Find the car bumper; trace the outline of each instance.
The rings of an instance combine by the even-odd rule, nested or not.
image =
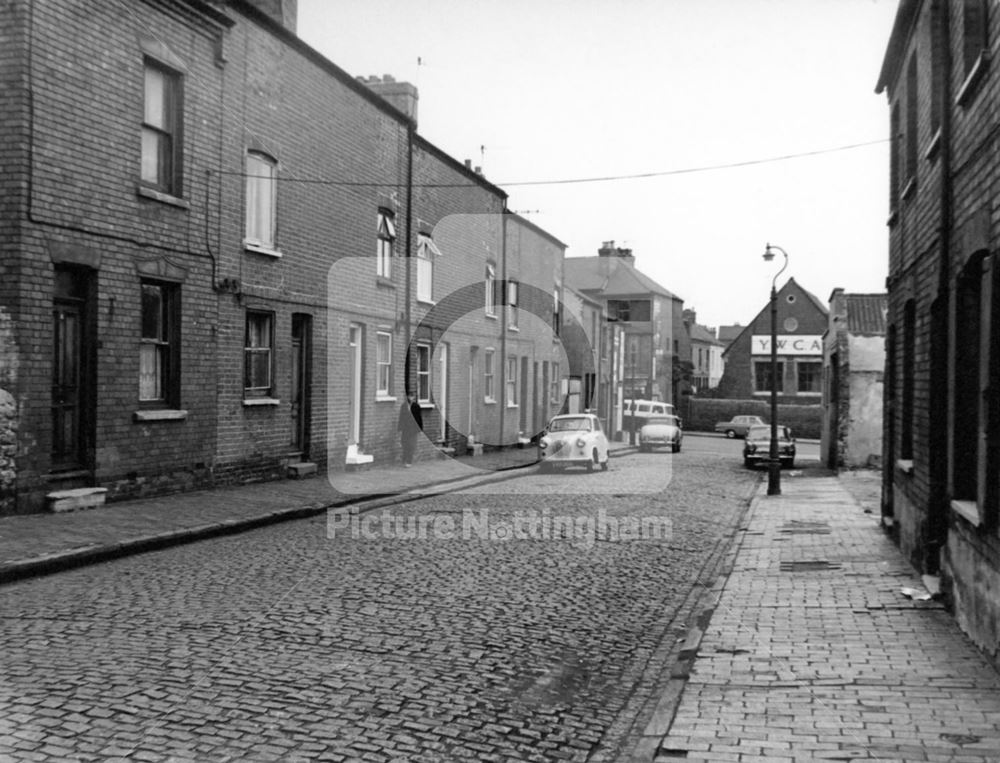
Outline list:
[[[547,463],[570,465],[585,465],[591,462],[593,446],[587,445],[580,447],[574,444],[566,445],[551,445],[546,449],[541,449],[539,453],[540,459]]]
[[[766,462],[770,460],[770,456],[769,451],[765,450],[752,453],[744,453],[744,459],[749,461]],[[795,451],[790,452],[780,452],[778,458],[783,461],[792,460],[795,458]]]

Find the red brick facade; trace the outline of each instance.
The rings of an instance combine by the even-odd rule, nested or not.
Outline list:
[[[40,3],[17,0],[0,7],[0,160],[0,342],[0,512],[39,510],[47,493],[62,487],[105,486],[111,499],[283,476],[288,463],[306,460],[341,469],[353,454],[388,463],[398,458],[397,414],[407,390],[429,385],[422,455],[465,444],[472,400],[478,439],[507,445],[549,413],[530,396],[506,407],[507,356],[516,358],[518,372],[552,371],[553,338],[525,325],[511,333],[501,295],[495,319],[484,317],[485,266],[494,263],[498,284],[507,269],[526,282],[542,279],[546,290],[561,282],[563,247],[545,233],[529,230],[506,257],[516,220],[504,221],[505,192],[416,135],[414,120],[305,45],[280,22],[294,23],[294,3],[249,2],[62,0]],[[440,235],[442,220],[457,214],[475,218],[473,246],[454,238],[434,256],[434,301],[470,285],[469,320],[454,325],[446,360],[434,351],[446,326],[420,323],[428,307],[417,299],[417,259],[422,234]],[[496,404],[486,405],[481,389],[485,348],[494,347]],[[411,339],[427,343],[435,366],[421,368]],[[521,404],[531,405],[530,421],[522,420]]]
[[[827,310],[818,299],[799,285],[793,277],[777,290],[776,323],[779,340],[778,358],[780,374],[778,404],[818,405],[821,400],[820,378],[812,378],[822,367],[822,342],[816,339],[822,337],[827,327]],[[751,399],[770,400],[770,345],[754,344],[753,337],[771,337],[771,313],[769,302],[728,346],[723,354],[725,369],[719,385],[719,397],[733,399]],[[807,342],[809,346],[796,347],[797,342]]]
[[[1000,35],[1000,5],[994,0],[968,0],[964,2],[901,2],[876,90],[887,94],[894,144],[890,177],[889,258],[883,514],[905,553],[922,571],[941,574],[943,587],[961,626],[994,658],[1000,648],[1000,577],[998,529],[1000,525],[1000,406],[994,383],[1000,373],[1000,314],[998,297],[996,180],[1000,174],[996,117],[1000,102],[995,53]]]

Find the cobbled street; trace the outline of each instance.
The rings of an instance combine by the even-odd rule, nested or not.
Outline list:
[[[24,760],[348,760],[619,760],[625,755],[629,735],[668,676],[671,657],[688,628],[692,601],[715,573],[760,475],[743,469],[738,457],[683,451],[613,458],[609,472],[529,473],[465,492],[426,498],[368,514],[297,521],[0,587],[3,663],[0,679],[0,757]],[[621,531],[642,516],[660,518],[661,537]],[[411,532],[419,520],[428,528],[455,527],[452,538]],[[524,516],[539,520],[533,531],[525,533]]]

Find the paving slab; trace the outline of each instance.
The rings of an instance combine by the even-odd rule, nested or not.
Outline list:
[[[763,481],[749,511],[746,527],[733,558],[732,568],[702,637],[668,732],[660,740],[654,761],[699,760],[1000,760],[1000,674],[965,636],[939,600],[917,600],[904,595],[903,589],[923,590],[921,578],[880,528],[878,506],[880,472],[848,473],[841,478],[816,470],[783,479],[781,496],[767,496]]]

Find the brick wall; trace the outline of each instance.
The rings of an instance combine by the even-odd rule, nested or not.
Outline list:
[[[955,283],[969,257],[980,251],[996,252],[998,215],[992,190],[1000,171],[996,114],[1000,93],[993,55],[983,59],[985,77],[969,79],[963,59],[963,3],[921,4],[913,5],[914,24],[894,30],[895,39],[882,74],[889,105],[904,114],[915,104],[916,123],[903,119],[898,151],[903,152],[913,140],[917,161],[910,167],[901,153],[899,185],[889,193],[894,202],[889,222],[889,324],[896,338],[889,355],[884,428],[886,505],[882,510],[891,516],[902,550],[920,570],[943,573],[943,587],[962,627],[990,654],[996,657],[1000,616],[995,593],[1000,583],[996,562],[1000,549],[996,534],[974,526],[951,510],[950,468],[970,455],[951,451],[957,437],[954,411],[955,382],[977,371],[955,366],[950,344],[958,334],[954,326]],[[951,71],[934,68],[935,31],[947,28],[948,35],[939,39],[950,51]],[[987,43],[993,51],[1000,36],[1000,17],[993,2],[989,3]],[[950,119],[950,132],[939,135],[931,121],[933,103],[941,104],[943,120]],[[912,420],[904,421],[904,391],[913,389]],[[912,422],[912,458],[908,458],[903,434]],[[910,337],[904,317],[910,304],[915,318]],[[910,61],[916,61],[916,91],[911,91]],[[907,351],[912,346],[912,376],[907,379]],[[946,169],[950,186],[942,187]],[[987,525],[995,523],[993,516],[984,518]]]
[[[726,352],[724,373],[719,385],[719,396],[730,398],[757,398],[769,400],[769,392],[755,394],[753,371],[754,350],[751,345],[751,336],[764,335],[769,337],[771,332],[770,307],[768,302],[741,334],[732,342]],[[794,279],[790,279],[778,290],[776,315],[778,335],[821,335],[827,330],[827,314]],[[821,402],[819,393],[813,396],[792,394],[797,380],[792,366],[795,359],[822,361],[822,352],[818,350],[814,357],[798,356],[784,356],[779,349],[778,362],[784,361],[784,390],[778,394],[779,403],[798,404],[817,404]],[[787,330],[785,321],[792,318],[797,324],[795,330]],[[769,355],[756,355],[758,359],[769,360]]]

